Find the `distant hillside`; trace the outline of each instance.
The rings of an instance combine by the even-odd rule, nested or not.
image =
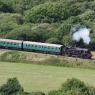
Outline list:
[[[81,47],[85,47],[95,50],[95,0],[0,0],[0,38],[6,38],[17,39],[35,41],[52,43],[67,44],[71,45],[73,43],[77,44],[77,46]],[[70,35],[71,28],[75,25],[76,25],[79,24],[91,29],[90,38],[91,36],[91,41],[89,45],[87,45],[80,41],[78,42],[74,41]]]

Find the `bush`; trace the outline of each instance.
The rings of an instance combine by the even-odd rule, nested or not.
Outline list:
[[[11,78],[9,79],[8,79],[7,83],[2,85],[0,88],[0,94],[3,95],[17,95],[15,94],[19,95],[22,95],[23,91],[23,89],[21,85],[20,85],[18,80],[15,78]]]
[[[62,86],[60,90],[56,91],[52,91],[47,95],[95,95],[95,88],[91,87],[85,85],[84,82],[81,81],[77,79],[72,78],[74,79],[68,79]]]

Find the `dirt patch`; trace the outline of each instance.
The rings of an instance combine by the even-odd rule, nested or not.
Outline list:
[[[27,53],[26,56],[26,60],[28,60],[36,62],[41,62],[46,60],[51,57],[49,56],[51,55],[38,53],[34,53],[30,52],[32,53]]]

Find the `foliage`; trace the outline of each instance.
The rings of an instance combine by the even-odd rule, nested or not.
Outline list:
[[[80,13],[80,9],[79,11],[76,6],[70,6],[66,4],[66,5],[63,3],[45,3],[47,4],[43,4],[33,8],[31,10],[27,11],[26,16],[26,21],[32,22],[35,23],[39,23],[43,22],[50,23],[61,22],[62,20],[66,20],[67,18],[71,16],[75,16],[79,14]],[[76,11],[75,9],[76,7]]]
[[[95,88],[91,87],[85,85],[84,82],[81,81],[77,79],[68,79],[62,86],[60,90],[56,91],[52,91],[48,94],[51,95],[94,95],[95,93]]]
[[[58,43],[56,44],[60,43],[59,39],[55,37],[52,37],[48,39],[47,38],[46,43],[53,43],[55,44]]]
[[[10,32],[5,35],[5,38],[13,39],[26,40],[33,41],[42,42],[46,42],[49,38],[53,36],[54,34],[52,31],[52,26],[48,25],[50,24],[41,24],[43,25],[39,24],[41,25],[35,25],[37,26],[30,24],[23,24],[25,25],[20,25],[16,28],[14,29]],[[50,28],[51,27],[51,30]]]
[[[23,88],[22,87],[19,83],[19,81],[15,78],[10,79],[12,78],[8,79],[7,83],[2,85],[0,88],[0,94],[3,95],[21,95],[23,92]]]
[[[19,14],[15,14],[5,13],[7,14],[1,13],[0,16],[0,37],[4,36],[15,28],[16,28],[23,23],[23,17]]]
[[[25,40],[36,41],[52,43],[58,44],[62,44],[71,45],[73,42],[72,38],[70,35],[70,30],[73,25],[77,24],[81,24],[85,26],[90,28],[92,32],[91,31],[90,37],[91,35],[91,43],[87,46],[83,46],[95,51],[95,45],[94,47],[95,41],[95,0],[0,0],[0,37],[3,38],[7,38]],[[80,46],[82,45],[78,44],[79,47],[82,47]]]

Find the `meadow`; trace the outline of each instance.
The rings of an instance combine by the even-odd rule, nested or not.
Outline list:
[[[87,69],[78,68],[74,68],[68,67],[70,68],[64,67],[49,66],[43,65],[29,64],[21,63],[15,64],[17,63],[9,62],[10,63],[6,62],[0,62],[0,85],[4,84],[8,78],[17,77],[23,87],[24,87],[25,91],[31,92],[36,91],[40,91],[47,92],[51,90],[59,88],[61,84],[65,82],[67,80],[65,79],[77,78],[83,81],[88,85],[94,86],[95,88],[95,70],[91,69],[93,70]]]

